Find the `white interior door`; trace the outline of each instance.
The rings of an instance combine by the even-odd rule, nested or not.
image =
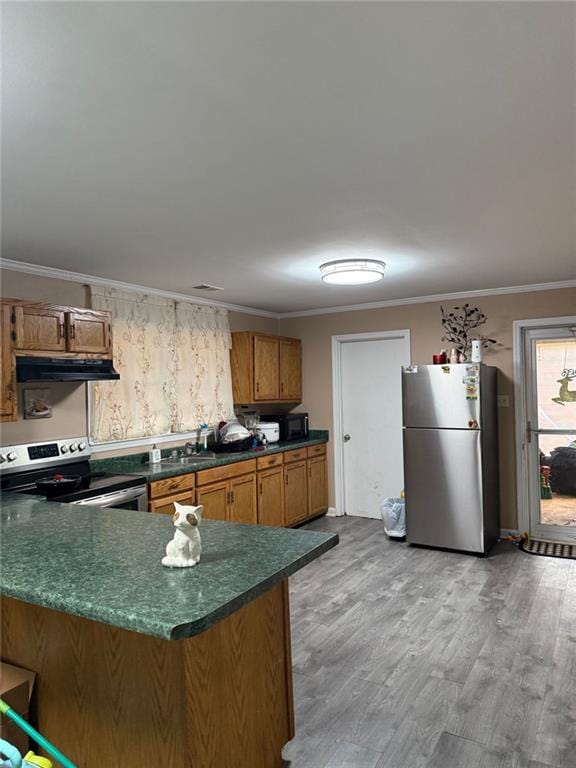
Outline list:
[[[374,518],[381,518],[380,508],[383,498],[401,495],[403,485],[401,366],[410,363],[409,332],[404,331],[377,335],[339,337],[340,407],[339,427],[335,431],[335,438],[340,441],[341,450],[335,453],[341,460],[341,473],[336,473],[341,485],[339,494],[345,514]]]
[[[533,328],[525,332],[524,356],[526,384],[526,411],[525,416],[526,452],[530,532],[533,536],[551,540],[576,541],[576,327],[559,328]]]

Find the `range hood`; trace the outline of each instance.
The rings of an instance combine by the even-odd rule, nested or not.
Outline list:
[[[17,382],[36,382],[59,381],[67,382],[105,380],[116,380],[121,377],[115,370],[111,359],[83,359],[22,356],[16,358]]]

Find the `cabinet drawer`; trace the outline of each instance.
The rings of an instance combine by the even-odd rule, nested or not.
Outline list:
[[[309,458],[313,457],[326,455],[326,444],[322,444],[318,445],[307,447],[307,455]]]
[[[271,468],[277,466],[283,465],[283,457],[282,453],[277,453],[264,456],[257,459],[257,469],[259,470]]]
[[[284,452],[284,463],[290,463],[303,460],[307,458],[307,448],[301,448]]]
[[[157,499],[149,501],[149,512],[168,514],[173,514],[175,510],[174,505],[175,502],[189,506],[194,506],[194,493],[189,490],[180,493],[174,494]]]
[[[231,464],[204,470],[197,472],[196,481],[197,485],[200,486],[219,481],[226,480],[246,474],[255,472],[256,468],[256,459],[248,459],[250,460],[241,461]]]
[[[149,498],[152,499],[195,488],[195,473],[189,473],[156,481],[150,482],[149,487]]]

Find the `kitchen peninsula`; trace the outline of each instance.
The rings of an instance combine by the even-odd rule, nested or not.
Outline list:
[[[195,569],[166,569],[159,563],[173,531],[170,517],[132,511],[72,506],[20,495],[4,494],[1,499],[2,567],[0,582],[2,597],[2,655],[6,661],[37,671],[38,728],[81,768],[109,766],[168,765],[173,768],[272,768],[282,765],[281,748],[294,735],[287,578],[339,542],[336,535],[207,520],[202,525],[203,557]]]

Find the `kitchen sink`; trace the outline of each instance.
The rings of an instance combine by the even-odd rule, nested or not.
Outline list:
[[[162,466],[176,466],[189,465],[213,460],[216,456],[213,452],[186,456],[178,458],[169,458],[161,461]]]

